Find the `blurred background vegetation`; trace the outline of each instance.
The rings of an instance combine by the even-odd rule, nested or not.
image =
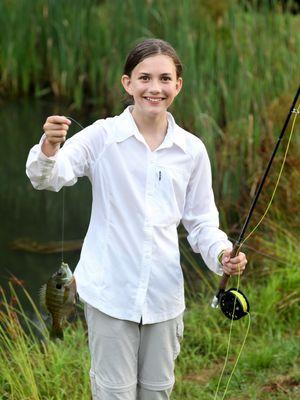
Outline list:
[[[59,252],[47,255],[13,251],[11,247],[13,241],[26,238],[31,241],[44,242],[60,240],[62,220],[62,194],[34,191],[25,175],[25,164],[29,148],[39,140],[45,118],[54,113],[73,116],[85,126],[97,119],[121,112],[127,103],[119,81],[127,51],[138,41],[148,37],[157,37],[167,40],[175,47],[184,64],[184,88],[171,110],[179,124],[201,138],[209,151],[212,165],[214,190],[222,227],[232,240],[236,239],[299,84],[300,56],[300,30],[299,1],[185,0],[0,0],[0,118],[1,122],[0,215],[2,228],[0,232],[0,284],[7,287],[13,273],[24,283],[34,298],[37,290],[61,262]],[[255,330],[260,333],[262,350],[272,339],[274,347],[284,335],[291,347],[283,351],[293,353],[295,337],[299,336],[299,288],[300,171],[299,121],[297,121],[282,178],[270,211],[259,229],[246,244],[244,250],[250,259],[248,270],[241,284],[249,292]],[[191,373],[199,359],[189,365],[197,339],[208,345],[197,354],[207,363],[218,360],[225,343],[215,343],[222,335],[220,330],[214,339],[211,334],[220,322],[206,306],[219,280],[207,272],[200,257],[192,253],[186,242],[184,229],[180,226],[179,235],[187,297],[191,310],[195,310],[194,301],[201,305],[205,317],[208,321],[207,336],[194,338],[193,328],[202,322],[198,310],[187,315],[187,330],[191,338],[182,357],[177,398],[209,398],[210,389],[204,386],[203,393],[193,386],[197,380]],[[65,239],[82,239],[87,229],[91,199],[89,183],[84,178],[75,186],[66,190]],[[282,143],[252,221],[252,227],[258,221],[270,199],[282,160],[287,136]],[[244,395],[242,399],[293,398],[295,385],[282,390],[272,383],[268,388],[271,394],[257,393],[252,385],[253,397]],[[262,380],[269,376],[265,372],[274,360],[270,351],[258,366],[249,356],[241,368],[263,368]],[[69,252],[66,257],[73,270],[79,257],[79,252]],[[290,374],[290,363],[279,356],[282,367],[280,373]],[[78,130],[73,123],[70,134]],[[240,386],[236,377],[237,394]],[[185,384],[183,376],[190,376]]]
[[[3,220],[8,222],[4,234],[15,229],[8,218],[7,207],[13,210],[16,219],[22,215],[23,223],[18,224],[19,233],[13,232],[13,236],[33,236],[41,218],[48,228],[43,230],[40,239],[55,240],[59,237],[61,201],[50,193],[34,193],[24,178],[24,165],[29,148],[39,140],[42,125],[48,114],[58,113],[76,116],[84,126],[97,119],[120,112],[125,107],[125,97],[120,84],[124,58],[134,43],[146,37],[160,37],[170,42],[177,50],[184,65],[184,89],[175,102],[172,110],[179,124],[200,137],[207,146],[211,158],[214,190],[221,217],[222,226],[232,238],[236,238],[282,125],[299,82],[300,52],[300,23],[298,1],[251,1],[223,0],[213,1],[171,0],[120,0],[106,1],[84,0],[45,1],[3,0],[0,4],[0,21],[2,29],[0,39],[0,110],[3,147],[1,151],[5,160],[1,167],[2,185],[1,193]],[[273,213],[291,226],[299,228],[299,185],[294,185],[299,179],[299,136],[296,131],[279,191],[275,198]],[[83,190],[73,188],[68,191],[68,209],[66,217],[67,238],[83,238],[89,216],[90,195],[86,183]],[[257,209],[259,216],[268,200],[282,159],[283,149],[280,149],[266,188]],[[32,201],[40,204],[29,212],[24,210]],[[73,218],[75,212],[79,227],[74,227]],[[28,201],[27,206],[22,195],[25,189]]]

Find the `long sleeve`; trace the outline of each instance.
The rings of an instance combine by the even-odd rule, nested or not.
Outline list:
[[[206,149],[201,142],[201,149],[196,156],[194,160],[194,167],[187,189],[186,201],[183,215],[182,222],[188,233],[188,240],[194,252],[200,253],[207,266],[218,275],[222,275],[222,269],[217,257],[220,252],[224,249],[232,247],[232,243],[227,239],[227,235],[219,229],[219,215],[215,204],[212,186],[211,168],[209,158]]]
[[[95,123],[76,134],[66,141],[62,148],[52,157],[48,157],[44,155],[41,149],[42,144],[45,139],[45,135],[43,135],[39,143],[30,150],[26,164],[26,173],[35,189],[41,190],[45,189],[53,191],[58,191],[64,186],[69,186],[74,185],[79,177],[88,176],[91,180],[92,168],[94,163],[102,150],[105,137],[105,131],[99,122],[101,121],[96,121]]]

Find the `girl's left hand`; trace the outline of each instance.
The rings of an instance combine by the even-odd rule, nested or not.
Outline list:
[[[239,253],[236,257],[230,258],[231,250],[232,249],[226,249],[223,254],[222,256],[222,260],[221,261],[224,273],[228,275],[240,275],[244,272],[247,262],[247,261],[246,257],[244,253],[240,252]]]

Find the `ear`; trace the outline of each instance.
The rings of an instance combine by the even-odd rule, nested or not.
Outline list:
[[[131,80],[129,76],[127,75],[123,75],[121,78],[121,82],[126,92],[130,95],[132,95],[131,84]]]
[[[177,91],[176,95],[178,95],[182,88],[183,82],[182,76],[181,78],[180,76],[177,80],[176,85],[176,91]]]

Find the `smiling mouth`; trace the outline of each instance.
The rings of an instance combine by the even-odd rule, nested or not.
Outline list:
[[[149,97],[145,97],[143,98],[151,102],[156,103],[157,103],[164,100],[166,98],[158,97],[160,98]]]

